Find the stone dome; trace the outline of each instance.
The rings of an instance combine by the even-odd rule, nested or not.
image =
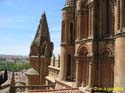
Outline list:
[[[77,0],[67,0],[65,4],[65,8],[67,6],[74,6],[75,5],[75,1]]]

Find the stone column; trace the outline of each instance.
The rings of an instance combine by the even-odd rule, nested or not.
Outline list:
[[[59,78],[62,80],[64,80],[64,69],[65,71],[64,65],[65,67],[64,62],[64,60],[65,56],[64,58],[65,52],[65,48],[61,46],[61,52],[60,65],[60,69]]]
[[[94,65],[93,60],[94,59],[90,58],[89,65],[89,78],[88,76],[89,80],[88,78],[88,84],[86,88],[85,86],[85,90],[90,92],[92,89],[94,84],[95,72],[95,63]]]
[[[114,72],[114,85],[115,89],[117,87],[121,88],[125,88],[125,76],[124,78],[125,72],[125,47],[124,49],[125,45],[125,23],[124,19],[125,20],[123,16],[125,9],[124,7],[122,7],[124,3],[123,4],[123,0],[117,0],[117,5],[115,7],[118,9],[114,12],[116,12],[117,16],[115,16],[115,20],[116,19],[118,23],[114,23],[117,25],[117,28],[115,28],[115,33],[116,31],[115,35],[116,39],[115,37],[115,57]],[[116,90],[115,93],[125,93],[125,91],[122,91]]]
[[[91,9],[91,30],[90,35],[93,39],[93,29],[94,29],[93,25],[94,23],[93,24],[94,20],[93,18],[94,14],[93,12],[94,10],[92,7]]]
[[[115,40],[115,58],[114,73],[114,87],[116,87],[125,88],[125,75],[124,77],[125,73],[125,35],[124,37],[120,37]],[[116,93],[125,93],[125,91],[116,91]]]
[[[75,86],[77,87],[81,86],[79,79],[79,73],[80,75],[79,66],[80,64],[78,58],[75,60],[76,62],[75,61],[76,65],[76,82]]]
[[[94,81],[93,83],[94,77],[94,69],[95,71],[94,66],[93,59],[91,59],[89,63],[89,76],[88,87],[91,88],[93,87],[93,85]]]
[[[89,64],[89,76],[88,87],[92,87],[92,65],[93,65],[91,61]]]
[[[58,61],[57,59],[58,63],[58,68],[60,68],[60,55],[58,55]]]
[[[82,75],[82,87],[86,87],[86,81],[87,69],[87,65],[86,56],[83,56],[82,60],[80,57],[80,65],[79,67],[81,68],[78,69],[82,68],[81,69]],[[81,66],[82,64],[82,67],[81,67],[80,66]],[[81,74],[80,73],[80,75],[81,75]]]
[[[44,67],[44,63],[45,59],[44,61],[44,56],[41,56],[40,59],[40,64],[41,62],[40,67],[40,85],[44,84],[43,83],[43,79]]]

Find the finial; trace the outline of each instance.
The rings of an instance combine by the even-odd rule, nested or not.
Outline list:
[[[42,12],[42,17],[46,16],[45,9],[43,13]]]
[[[45,9],[43,13],[44,15],[45,13]]]

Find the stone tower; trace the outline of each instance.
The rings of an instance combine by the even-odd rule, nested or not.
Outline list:
[[[27,85],[45,85],[45,76],[49,75],[48,74],[48,66],[50,63],[50,59],[52,55],[53,48],[53,44],[50,39],[49,31],[47,21],[45,11],[42,15],[39,26],[38,25],[38,29],[35,37],[31,45],[30,52],[30,64],[31,68],[26,72],[27,78]]]
[[[81,91],[86,89],[86,90],[90,91],[92,87],[96,86],[99,87],[113,87],[114,83],[114,9],[114,1],[112,0],[66,0],[66,4],[62,10],[62,21],[61,52],[60,58],[61,58],[60,62],[61,66],[60,73],[60,79],[61,80],[57,79],[57,86],[67,87],[82,87]]]
[[[125,14],[125,0],[116,0],[115,5],[115,59],[114,74],[114,87],[116,87],[125,88],[125,75],[124,77],[125,73],[125,16],[124,18]],[[118,90],[116,93],[124,93],[124,91],[119,92]]]
[[[60,79],[65,80],[67,80],[72,81],[74,77],[74,66],[75,68],[74,63],[73,57],[74,55],[74,47],[75,31],[74,33],[75,29],[75,14],[74,16],[75,12],[75,7],[74,9],[75,4],[75,0],[67,0],[67,2],[65,4],[64,8],[62,10],[62,32],[61,36],[62,34],[61,39],[61,60],[60,58],[61,62],[60,62],[61,64]]]

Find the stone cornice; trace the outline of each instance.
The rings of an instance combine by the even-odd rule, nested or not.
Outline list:
[[[121,32],[117,33],[114,37],[116,40],[116,38],[125,37],[125,32]]]
[[[83,38],[85,39],[75,40],[75,43],[79,43],[84,42],[84,43],[89,42],[91,42],[95,39],[91,38]]]

